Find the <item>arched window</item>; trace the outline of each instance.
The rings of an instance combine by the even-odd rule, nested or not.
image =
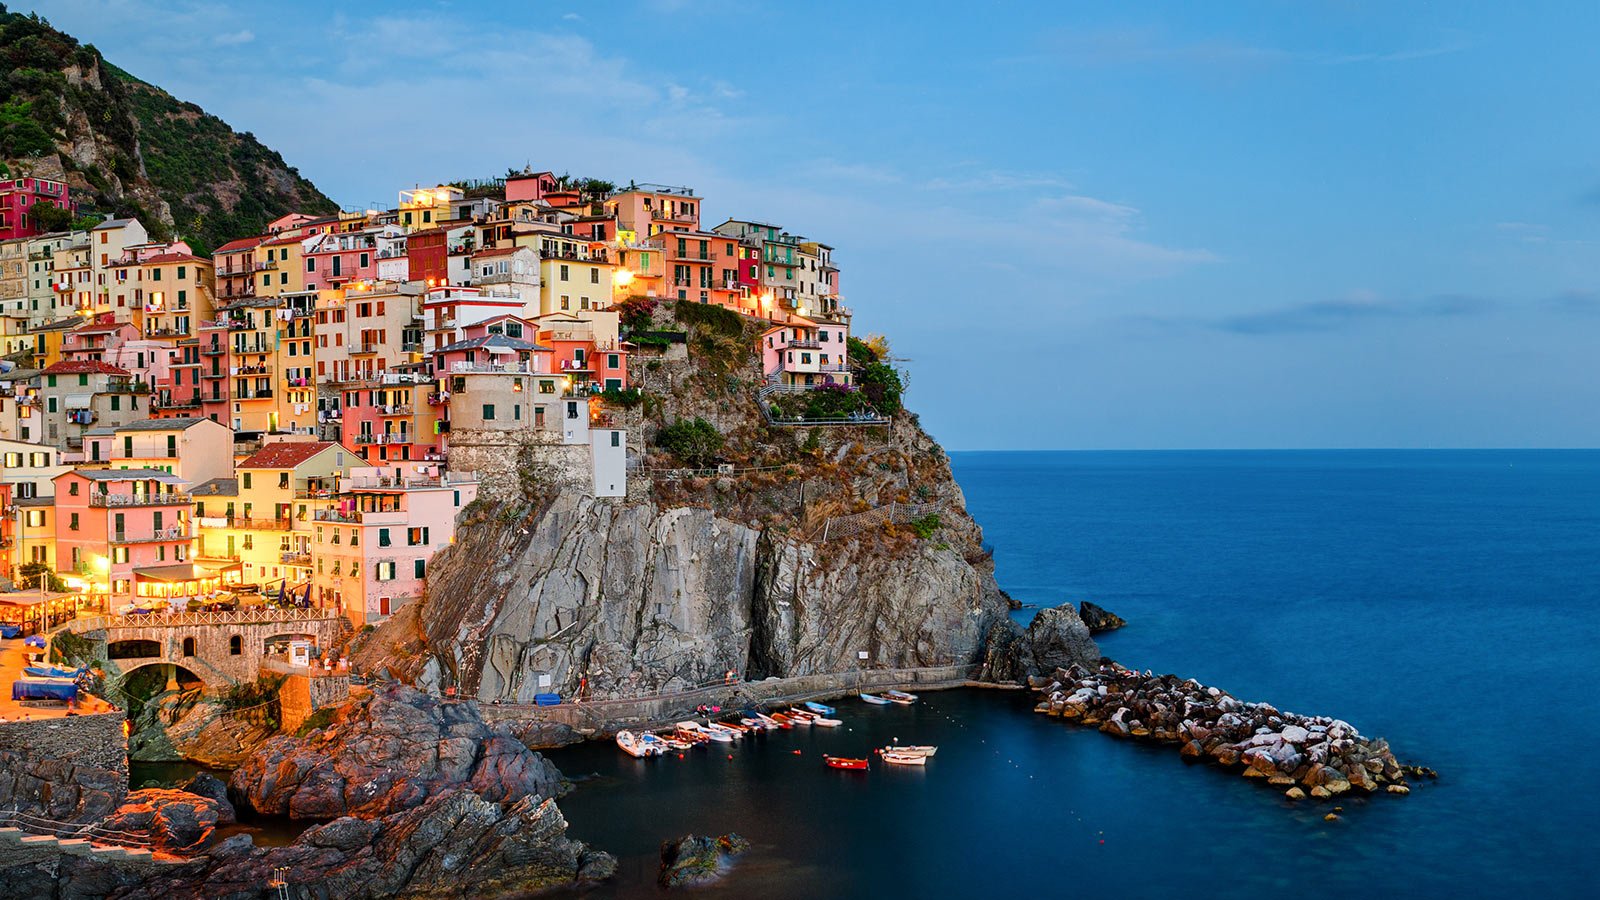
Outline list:
[[[229,643],[229,649],[230,655],[240,655],[242,652],[242,638],[238,635],[230,636]]]
[[[182,655],[186,657],[191,657],[195,655],[196,649],[196,641],[194,637],[183,638],[182,645]]]

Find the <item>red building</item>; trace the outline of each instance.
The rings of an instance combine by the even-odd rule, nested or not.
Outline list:
[[[69,197],[69,189],[65,182],[29,177],[23,177],[0,181],[0,240],[33,236],[42,232],[30,212],[34,204],[47,203],[76,213],[76,203]]]
[[[406,247],[409,260],[409,280],[427,282],[430,286],[448,284],[449,262],[448,236],[444,228],[436,228],[412,232],[408,237]]]

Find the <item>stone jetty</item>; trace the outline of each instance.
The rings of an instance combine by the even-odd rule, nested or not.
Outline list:
[[[1425,770],[1402,767],[1384,739],[1363,737],[1351,724],[1331,717],[1296,715],[1266,704],[1242,701],[1219,689],[1173,675],[1156,675],[1130,670],[1108,661],[1093,669],[1076,664],[1034,682],[1044,696],[1036,711],[1095,727],[1112,736],[1174,744],[1185,759],[1212,762],[1281,789],[1289,799],[1331,798],[1348,792],[1409,794],[1405,775]]]

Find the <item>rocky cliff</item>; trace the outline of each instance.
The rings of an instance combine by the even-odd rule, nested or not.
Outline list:
[[[476,505],[463,516],[456,544],[434,561],[425,598],[403,609],[358,649],[357,662],[368,671],[386,670],[430,690],[452,688],[483,700],[528,701],[540,691],[622,698],[724,679],[729,670],[746,679],[851,671],[862,665],[913,667],[985,663],[992,640],[1014,641],[1020,631],[1008,618],[1009,600],[994,581],[993,564],[940,446],[902,409],[887,426],[773,428],[761,415],[759,358],[752,352],[760,325],[734,316],[710,316],[696,303],[653,324],[687,331],[687,357],[641,356],[630,361],[630,381],[640,389],[639,402],[607,410],[629,429],[631,453],[639,462],[626,500],[598,500],[568,488],[540,493],[538,477],[522,478],[526,493]],[[688,470],[655,440],[667,424],[700,418],[724,437],[719,475]],[[1053,656],[1052,665],[1099,658],[1085,631],[1078,656]],[[888,514],[908,503],[919,511],[915,522]]]

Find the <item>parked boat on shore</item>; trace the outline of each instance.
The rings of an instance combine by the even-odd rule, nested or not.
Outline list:
[[[884,691],[882,696],[893,703],[904,705],[909,705],[914,703],[920,698],[916,695],[896,690]]]

